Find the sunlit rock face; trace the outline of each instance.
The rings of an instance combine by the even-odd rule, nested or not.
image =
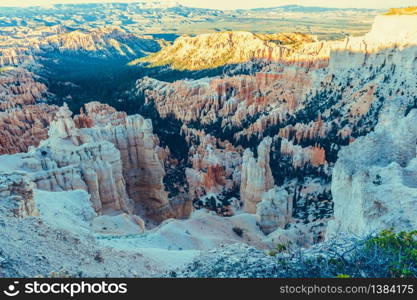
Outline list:
[[[247,62],[253,59],[264,59],[269,61],[299,65],[305,67],[320,67],[326,65],[329,55],[330,48],[325,44],[315,41],[314,37],[298,33],[258,34],[236,31],[234,32],[222,32],[199,35],[195,37],[183,36],[177,39],[173,44],[162,49],[161,51],[140,60],[142,62],[149,62],[152,66],[171,65],[174,69],[185,70],[199,70],[219,67],[228,64],[235,64]]]
[[[386,64],[392,64],[404,71],[412,67],[415,62],[410,58],[415,57],[416,52],[417,34],[415,29],[417,25],[417,15],[404,16],[385,15],[376,17],[371,31],[363,37],[357,37],[347,38],[344,42],[336,43],[331,52],[330,68],[337,72],[341,67],[345,68],[350,64],[355,66],[363,65],[363,67],[376,66]]]
[[[416,37],[417,16],[414,12],[414,15],[387,15],[377,16],[374,21],[371,32],[366,36],[370,39],[373,39],[380,42],[387,43],[391,42],[401,44],[409,43],[414,44]]]
[[[92,223],[92,228],[95,232],[103,234],[122,235],[130,234],[133,235],[142,234],[145,230],[145,225],[142,219],[135,215],[123,213],[114,216],[106,215],[102,215],[95,218]]]
[[[417,113],[415,109],[407,111],[407,99],[397,98],[382,113],[378,124],[374,132],[358,139],[339,153],[339,158],[334,168],[332,184],[332,192],[335,206],[334,210],[335,220],[329,223],[328,236],[343,232],[351,232],[359,235],[391,228],[398,230],[411,230],[416,228],[417,189],[415,184],[417,171],[416,147],[417,137],[417,129],[416,124]]]

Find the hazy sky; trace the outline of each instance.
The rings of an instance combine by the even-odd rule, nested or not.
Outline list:
[[[177,2],[187,6],[211,8],[226,9],[244,8],[265,7],[277,6],[290,4],[294,4],[314,6],[341,7],[372,8],[381,8],[396,7],[412,5],[417,5],[417,0],[178,0]],[[140,2],[141,0],[0,0],[0,6],[17,6],[40,5],[45,5],[57,3],[86,3],[117,2]],[[142,0],[149,2],[155,0]]]

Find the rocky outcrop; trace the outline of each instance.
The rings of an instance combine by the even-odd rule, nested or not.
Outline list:
[[[325,66],[329,56],[329,52],[330,48],[324,43],[316,42],[314,37],[298,33],[258,34],[237,31],[233,32],[222,32],[206,34],[202,34],[194,37],[187,36],[183,36],[175,40],[174,44],[163,48],[161,51],[139,60],[139,62],[149,62],[152,66],[171,65],[172,68],[182,70],[199,70],[219,67],[228,64],[235,64],[247,62],[253,59],[263,59],[275,62],[298,65],[305,67],[320,67]]]
[[[85,106],[86,115],[82,114],[74,119],[78,126],[86,124],[91,128],[85,128],[81,130],[87,140],[92,142],[107,141],[114,145],[120,152],[121,158],[123,165],[123,176],[126,182],[126,186],[129,197],[133,199],[135,203],[135,210],[140,212],[150,218],[159,222],[170,217],[185,217],[189,215],[191,204],[178,201],[174,203],[169,202],[163,179],[166,174],[165,169],[165,162],[169,155],[169,149],[160,147],[158,138],[154,135],[151,121],[145,119],[138,115],[132,116],[128,116],[124,113],[119,112],[107,105],[96,102],[92,102]]]
[[[191,155],[192,168],[185,169],[189,186],[189,195],[193,200],[209,193],[220,194],[224,192],[231,191],[239,186],[240,182],[240,175],[239,168],[241,164],[241,159],[240,150],[236,149],[228,142],[222,142],[211,136],[199,131],[188,128],[184,125],[181,132],[185,135],[186,140],[191,145],[189,154]]]
[[[275,182],[286,187],[294,194],[295,214],[298,218],[311,222],[321,218],[328,218],[332,213],[332,196],[329,191],[333,167],[341,147],[353,142],[357,138],[372,131],[377,123],[379,113],[388,103],[400,96],[414,102],[416,88],[415,64],[416,48],[415,26],[405,26],[397,36],[390,34],[385,38],[383,29],[396,21],[388,16],[377,19],[370,34],[360,37],[351,37],[342,41],[322,42],[323,51],[316,51],[316,56],[311,52],[310,59],[323,57],[323,64],[313,67],[294,62],[267,63],[247,75],[233,75],[229,73],[218,77],[193,80],[179,80],[171,83],[145,78],[137,82],[138,93],[145,98],[146,104],[154,106],[162,118],[174,118],[191,128],[217,141],[228,142],[235,148],[253,148],[267,136],[274,137],[271,149],[271,171]],[[216,167],[203,172],[188,171],[190,191],[193,195],[200,196],[206,195],[204,184],[205,174],[211,173],[206,183],[216,194],[222,186],[224,168]],[[243,158],[241,177],[241,200],[255,198],[256,203],[260,202],[262,193],[272,188],[273,184],[263,188],[246,188],[249,161],[257,161],[246,152]],[[196,50],[198,56],[200,50],[207,55],[204,48],[200,49],[196,38],[196,44],[180,51]],[[305,43],[293,53],[299,53],[315,43]],[[267,176],[261,175],[253,177],[262,181]],[[412,18],[400,24],[414,24]]]
[[[42,83],[40,83],[34,74],[21,67],[11,67],[10,65],[20,64],[20,60],[16,59],[12,62],[5,53],[0,51],[0,62],[10,64],[6,67],[0,68],[0,154],[9,154],[21,152],[26,152],[30,146],[37,146],[39,142],[47,137],[47,127],[54,117],[57,107],[52,105],[42,104],[37,105],[37,102],[47,95],[47,87]],[[17,55],[15,52],[9,55]]]
[[[0,69],[0,111],[4,111],[8,109],[14,108],[19,106],[35,104],[37,100],[39,100],[46,95],[47,89],[45,85],[36,80],[34,74],[20,67],[7,67]]]
[[[142,57],[148,53],[158,51],[163,43],[149,36],[133,34],[119,27],[114,26],[92,27],[75,30],[69,27],[59,26],[46,26],[41,28],[22,30],[21,28],[18,33],[12,32],[5,40],[6,47],[0,50],[0,66],[19,66],[24,67],[36,65],[40,56],[47,55],[54,52],[67,53],[75,53],[82,54],[97,58],[124,58],[128,61],[138,57]]]
[[[21,170],[27,172],[38,189],[58,192],[79,189],[85,190],[90,194],[94,210],[100,214],[108,214],[112,212],[136,213],[156,222],[172,217],[182,218],[188,216],[191,212],[191,202],[169,201],[163,181],[165,174],[165,165],[170,150],[160,147],[158,138],[153,134],[151,122],[138,115],[128,116],[124,113],[119,113],[109,106],[98,103],[91,103],[86,105],[86,112],[76,117],[74,121],[71,117],[71,113],[66,105],[60,108],[51,124],[49,131],[49,138],[41,142],[39,147],[24,155],[21,165]]]
[[[311,165],[316,167],[321,166],[326,164],[325,150],[319,146],[310,146],[304,148],[298,145],[294,145],[291,141],[284,139],[281,142],[281,146],[280,153],[283,155],[287,155],[291,157],[293,168],[300,168],[306,165]]]
[[[0,112],[0,154],[10,154],[29,151],[28,150],[30,146],[38,146],[40,142],[48,137],[48,127],[58,109],[56,106],[44,104],[39,104],[37,105],[27,105],[20,108],[11,109],[4,112]]]
[[[126,112],[119,112],[115,109],[109,105],[98,102],[91,102],[84,105],[85,109],[81,108],[81,113],[73,118],[77,128],[90,128],[96,126],[104,127],[108,125],[116,126],[124,124],[127,116]]]
[[[142,56],[146,53],[160,50],[160,44],[151,37],[139,36],[132,34],[118,27],[109,27],[104,27],[87,30],[78,30],[67,32],[59,33],[37,41],[35,47],[43,52],[48,52],[53,51],[86,53],[92,56],[126,57],[131,59]]]
[[[19,173],[4,173],[0,175],[0,211],[2,215],[14,217],[38,216],[38,211],[34,200],[33,191],[34,185],[26,175]]]
[[[318,120],[307,124],[302,123],[298,123],[294,125],[289,125],[283,128],[281,128],[278,134],[279,136],[288,140],[292,140],[298,144],[306,140],[313,140],[325,137],[330,130],[329,125],[322,120],[320,116],[319,116]]]
[[[246,149],[243,155],[242,164],[240,194],[241,201],[243,202],[245,211],[249,213],[256,213],[256,206],[262,199],[263,193],[271,189],[274,185],[274,180],[269,163],[270,161],[270,149],[272,141],[271,137],[266,137],[259,145],[257,151],[258,155],[257,160],[249,149]]]
[[[23,160],[23,167],[31,171],[32,177],[38,189],[53,191],[60,191],[80,189],[86,190],[90,194],[94,209],[100,213],[105,213],[109,210],[132,212],[133,208],[131,201],[126,192],[125,182],[123,175],[122,163],[119,151],[110,143],[102,140],[98,142],[87,141],[88,137],[75,128],[75,124],[71,118],[71,113],[66,106],[62,106],[56,115],[57,120],[51,123],[51,127],[49,131],[49,138],[41,143],[37,149],[29,153]]]
[[[326,227],[324,222],[320,221],[321,222],[312,222],[307,224],[299,223],[292,223],[284,229],[280,228],[269,234],[265,240],[272,246],[280,245],[286,247],[290,246],[291,247],[309,248],[313,245],[324,241],[324,232],[326,231]]]
[[[417,139],[417,130],[415,125],[417,120],[417,110],[407,111],[407,99],[397,97],[381,114],[379,123],[374,132],[359,138],[349,146],[340,151],[338,160],[333,170],[332,191],[334,202],[334,221],[329,222],[328,237],[341,232],[350,232],[359,235],[391,228],[398,230],[413,230],[417,227],[416,219],[417,189],[415,184],[417,171],[416,145]]]
[[[370,33],[361,37],[351,37],[341,41],[322,41],[318,51],[311,51],[310,59],[306,62],[316,59],[320,61],[321,53],[326,53],[323,58],[326,63],[322,65],[320,70],[295,62],[270,63],[253,75],[223,76],[219,78],[192,80],[182,80],[171,83],[162,82],[146,78],[137,82],[137,89],[143,93],[146,102],[153,102],[162,117],[171,116],[186,123],[197,122],[201,125],[221,124],[225,132],[233,131],[233,138],[227,137],[231,141],[249,140],[254,137],[261,139],[270,128],[290,126],[286,129],[295,131],[300,142],[308,136],[314,139],[318,137],[322,138],[334,127],[339,127],[345,119],[350,126],[344,128],[345,134],[355,126],[363,126],[359,122],[369,114],[373,114],[379,99],[393,97],[395,93],[403,93],[416,89],[412,84],[408,84],[408,80],[404,82],[392,80],[392,86],[386,84],[391,78],[393,72],[397,75],[404,72],[403,76],[411,79],[416,48],[415,16],[405,16],[406,20],[396,16],[383,16],[377,18]],[[199,48],[198,37],[195,44],[186,44],[178,48],[178,57],[182,58],[183,52],[194,51],[193,58],[204,64],[208,55],[204,49]],[[291,116],[306,118],[300,111],[304,109],[306,113],[314,109],[314,115],[294,124]],[[399,32],[399,34],[383,34],[389,26],[397,29],[388,32]],[[304,43],[297,53],[308,47],[318,43]],[[312,121],[317,121],[310,129],[301,127]],[[331,125],[328,119],[337,117],[338,121]],[[325,122],[321,122],[316,119],[321,114]],[[164,57],[157,61],[161,61],[170,55],[164,52]],[[315,107],[311,107],[313,101],[317,101]],[[285,137],[289,132],[280,132]],[[216,33],[220,36],[227,33]]]
[[[263,194],[261,202],[257,204],[256,212],[257,218],[257,222],[261,230],[266,234],[268,234],[274,231],[278,228],[285,228],[287,224],[291,221],[292,217],[292,200],[290,196],[286,190],[275,187],[274,188]]]
[[[253,136],[261,136],[268,126],[273,126],[285,121],[289,113],[293,113],[302,106],[306,98],[306,94],[311,90],[312,84],[311,74],[297,68],[277,66],[266,69],[251,76],[247,75],[207,79],[177,81],[173,83],[168,83],[145,77],[137,82],[137,94],[143,95],[146,103],[153,103],[161,116],[164,118],[171,115],[187,124],[198,122],[200,127],[216,123],[226,128],[236,131],[230,141]],[[266,110],[269,114],[263,114]]]
[[[28,88],[11,81],[3,81],[8,100],[3,102],[5,137],[0,139],[5,154],[26,149],[32,144],[24,142],[22,148],[16,147],[29,129],[36,127],[33,144],[44,138],[46,126],[52,121],[48,139],[24,156],[21,168],[36,184],[37,188],[52,191],[81,189],[89,192],[95,211],[106,216],[97,222],[97,232],[117,232],[115,224],[135,224],[132,233],[142,230],[141,222],[134,214],[156,223],[171,217],[183,218],[190,214],[193,200],[195,208],[210,208],[220,215],[229,216],[239,210],[242,201],[246,212],[258,214],[258,224],[265,233],[278,240],[296,240],[302,245],[320,241],[328,218],[333,212],[332,196],[329,190],[333,167],[342,146],[354,143],[343,151],[333,173],[332,193],[335,198],[335,220],[330,223],[329,234],[338,230],[359,232],[391,226],[408,229],[413,227],[414,175],[415,144],[412,121],[394,121],[379,112],[393,103],[407,111],[406,119],[414,114],[408,110],[416,106],[416,30],[406,28],[398,36],[389,31],[384,39],[383,33],[393,24],[396,17],[388,16],[377,20],[372,32],[365,36],[333,42],[317,42],[301,35],[261,35],[241,33],[221,33],[195,38],[180,38],[176,44],[151,57],[163,64],[167,58],[174,67],[193,70],[213,65],[245,61],[255,58],[259,61],[223,69],[225,74],[213,78],[191,79],[166,82],[145,78],[138,81],[136,94],[138,109],[156,118],[162,143],[154,134],[151,122],[139,116],[130,116],[98,102],[87,104],[73,120],[65,107],[41,124],[29,124],[36,116],[20,116],[22,111],[43,97],[42,86],[27,78]],[[51,34],[32,51],[37,54],[52,50],[59,52],[75,51],[82,54],[120,56],[133,54],[123,40],[124,34],[116,30],[98,30],[91,34],[79,32]],[[173,158],[165,142],[172,138],[171,131],[164,128],[168,124],[182,135],[189,147],[188,158],[182,145],[177,157]],[[407,195],[397,208],[393,204],[398,195],[393,189]],[[378,129],[366,139],[360,137],[373,131],[379,119]],[[17,63],[24,52],[15,51]],[[413,18],[400,24],[414,25]],[[380,146],[375,140],[384,140],[384,146]],[[173,51],[177,60],[173,60],[169,51]],[[407,134],[402,139],[399,129]],[[181,181],[172,179],[179,174]],[[398,110],[396,116],[406,115]],[[191,74],[210,74],[206,71]],[[117,218],[106,218],[113,213]],[[224,61],[226,50],[230,55]]]
[[[53,108],[49,109],[48,119],[41,115],[35,116],[33,120],[26,116],[15,116],[15,110],[20,114],[35,110],[33,114],[37,113],[35,108],[25,106],[41,104],[47,100],[61,102],[54,95],[48,92],[45,82],[51,71],[51,64],[61,63],[59,56],[74,56],[91,59],[110,60],[114,59],[125,60],[123,64],[134,58],[141,57],[150,52],[158,51],[161,47],[158,41],[149,36],[141,36],[130,33],[118,27],[109,27],[85,28],[78,30],[63,26],[46,26],[33,28],[24,26],[14,26],[9,32],[3,31],[4,38],[1,42],[2,46],[0,50],[0,110],[1,116],[0,125],[3,129],[0,135],[0,154],[22,152],[27,151],[29,146],[38,146],[40,140],[45,139],[48,126],[53,117]],[[67,86],[73,83],[64,81],[59,83]],[[55,85],[49,81],[49,85]]]

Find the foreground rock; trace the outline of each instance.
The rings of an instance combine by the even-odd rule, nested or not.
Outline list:
[[[416,154],[417,132],[417,110],[407,110],[406,98],[398,98],[393,100],[390,106],[381,114],[379,123],[374,132],[358,139],[352,144],[341,151],[333,172],[332,191],[334,202],[334,221],[329,222],[328,237],[341,231],[354,233],[359,235],[391,228],[398,230],[414,230],[417,226],[417,184],[417,161]]]
[[[242,244],[236,244],[217,248],[209,251],[178,272],[172,272],[167,275],[171,277],[192,278],[268,278],[277,277],[282,267],[274,257],[267,255],[264,251]]]
[[[352,238],[343,237],[338,240],[333,240],[313,247],[309,249],[297,248],[289,248],[278,251],[263,251],[247,245],[239,243],[228,245],[224,245],[204,252],[191,263],[183,267],[176,272],[171,272],[165,276],[169,277],[192,278],[304,278],[332,277],[338,274],[329,272],[329,268],[325,269],[320,267],[320,262],[323,262],[323,255],[330,254],[333,258],[346,252],[355,240]]]
[[[127,251],[117,251],[103,247],[96,242],[92,236],[81,237],[62,229],[58,229],[53,226],[44,224],[42,219],[30,217],[23,219],[8,218],[0,217],[0,238],[2,242],[0,246],[0,276],[16,278],[41,276],[46,277],[125,277],[151,277],[161,273],[160,265],[153,260],[144,257],[140,254]]]

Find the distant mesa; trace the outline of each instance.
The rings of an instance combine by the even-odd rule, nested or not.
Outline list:
[[[257,34],[243,31],[232,31],[228,32],[218,32],[207,34],[203,34],[193,37],[187,36],[183,36],[177,39],[173,45],[165,47],[160,51],[143,58],[132,61],[129,65],[134,65],[140,63],[149,63],[150,67],[169,65],[174,69],[181,70],[198,70],[215,68],[230,64],[244,63],[253,59],[265,59],[271,61],[280,61],[307,43],[311,43],[317,40],[314,36],[298,33]]]
[[[167,45],[159,51],[138,59],[130,61],[129,66],[145,63],[149,67],[169,66],[173,69],[193,71],[218,68],[226,65],[239,64],[254,60],[265,60],[270,62],[314,68],[327,66],[331,51],[346,48],[346,41],[341,40],[320,40],[314,35],[299,33],[289,33],[263,34],[244,31],[220,31],[214,33],[202,34],[194,36],[184,35],[176,39],[172,45]],[[414,41],[417,10],[417,6],[404,8],[394,8],[385,14],[375,17],[371,31],[367,34],[372,42],[366,46],[369,52],[372,47],[379,51],[378,44],[383,41],[397,42]],[[361,41],[351,35],[350,44],[354,41],[357,48],[361,49]],[[394,18],[389,16],[406,16]]]

